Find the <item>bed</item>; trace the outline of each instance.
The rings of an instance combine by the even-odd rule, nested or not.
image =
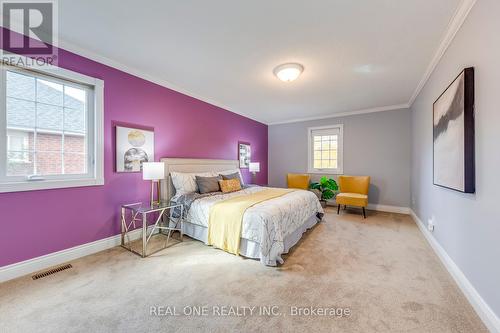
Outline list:
[[[245,257],[259,259],[264,265],[273,266],[283,263],[281,255],[288,252],[300,239],[305,231],[320,221],[323,215],[323,210],[317,197],[313,192],[301,190],[295,190],[280,196],[257,204],[247,209],[243,216],[239,254]],[[176,158],[164,158],[160,160],[165,164],[166,179],[162,181],[161,192],[161,199],[168,202],[183,203],[185,207],[185,212],[182,227],[183,233],[194,239],[207,243],[208,235],[208,222],[211,208],[215,203],[238,196],[250,195],[266,189],[265,187],[245,185],[242,190],[230,193],[224,193],[219,192],[208,195],[195,195],[194,199],[186,200],[189,195],[176,193],[171,177],[171,173],[214,174],[237,170],[239,165],[237,160],[190,159]]]

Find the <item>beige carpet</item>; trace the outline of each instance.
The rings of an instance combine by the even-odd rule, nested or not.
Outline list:
[[[328,209],[324,222],[305,234],[302,240],[285,259],[285,264],[278,268],[265,267],[256,261],[233,256],[189,239],[149,258],[142,259],[118,247],[71,262],[75,268],[35,281],[26,276],[0,285],[0,332],[178,332],[207,331],[366,332],[482,332],[486,329],[444,268],[440,263],[409,216],[371,212],[365,221],[358,214],[345,213],[338,218],[332,209]],[[295,307],[327,308],[328,314],[292,316]],[[341,308],[347,316],[342,317],[330,315],[330,308]],[[195,305],[199,311],[207,311],[205,316],[183,315],[193,310]],[[243,315],[244,306],[255,307],[252,314]],[[160,315],[150,315],[153,306]],[[267,308],[271,315],[259,314]],[[177,315],[167,315],[175,309]]]

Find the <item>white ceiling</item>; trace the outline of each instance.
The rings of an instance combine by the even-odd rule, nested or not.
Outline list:
[[[84,51],[128,71],[235,112],[266,123],[273,123],[305,118],[322,117],[353,111],[408,104],[436,52],[461,1],[457,0],[356,0],[266,0],[239,1],[231,0],[173,0],[169,1],[105,0],[59,0],[59,34],[62,46],[74,50]],[[279,81],[272,73],[274,67],[284,62],[297,62],[304,65],[305,71],[297,81],[286,83]]]

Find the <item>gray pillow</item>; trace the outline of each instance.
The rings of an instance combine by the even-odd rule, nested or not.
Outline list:
[[[222,179],[220,176],[212,177],[206,177],[196,176],[196,183],[198,187],[199,193],[201,194],[220,191],[220,187],[218,181]]]
[[[243,184],[241,180],[240,176],[238,172],[235,172],[235,173],[224,175],[219,175],[221,176],[223,180],[238,179],[240,183],[240,186],[243,187]]]

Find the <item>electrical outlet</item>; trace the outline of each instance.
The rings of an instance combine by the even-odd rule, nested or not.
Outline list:
[[[427,227],[430,232],[433,232],[434,230],[435,225],[434,222],[434,217],[433,217],[429,219],[428,222]]]

